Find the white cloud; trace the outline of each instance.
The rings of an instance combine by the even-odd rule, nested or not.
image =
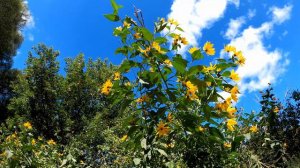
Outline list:
[[[290,19],[290,14],[292,9],[292,5],[286,5],[282,8],[276,7],[271,7],[269,11],[270,12],[272,13],[273,21],[276,23],[280,24],[284,22],[289,19]]]
[[[230,19],[229,26],[229,27],[226,32],[225,35],[226,38],[228,39],[232,39],[236,37],[239,33],[241,26],[245,23],[245,19],[244,17],[240,17],[236,19]]]
[[[28,40],[30,41],[34,41],[34,37],[30,32],[28,35]]]
[[[180,23],[180,27],[186,31],[181,34],[188,39],[190,45],[196,46],[198,45],[197,41],[202,35],[202,30],[210,27],[218,20],[222,17],[228,4],[228,3],[232,3],[238,5],[239,0],[174,0],[174,1],[171,7],[171,11],[168,15],[168,18],[172,18],[176,20]],[[181,53],[185,52],[187,48],[187,45],[181,49]]]
[[[230,0],[228,1],[232,3],[237,7],[239,7],[240,3],[240,0]]]
[[[256,14],[256,10],[254,9],[249,9],[247,14],[248,18],[248,19],[252,19]]]
[[[246,59],[246,64],[238,68],[237,71],[241,78],[239,85],[242,92],[249,91],[249,92],[266,88],[268,85],[268,83],[274,83],[280,74],[281,75],[284,71],[289,62],[287,58],[287,54],[281,51],[277,48],[271,51],[267,46],[269,46],[263,42],[264,38],[268,37],[273,30],[274,26],[278,24],[282,23],[288,19],[291,11],[291,7],[286,7],[286,6],[282,8],[274,7],[271,8],[273,16],[272,20],[268,22],[264,22],[261,26],[257,27],[250,26],[242,31],[241,35],[231,40],[230,44],[234,46],[238,49],[242,51]],[[287,13],[281,11],[289,11]],[[284,15],[280,13],[285,13]]]

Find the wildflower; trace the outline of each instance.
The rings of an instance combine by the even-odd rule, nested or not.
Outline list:
[[[170,19],[169,17],[168,22],[172,25],[178,26],[179,24],[177,21],[171,18]]]
[[[136,99],[136,101],[137,103],[148,102],[150,98],[146,95],[141,96],[140,98]]]
[[[38,136],[38,140],[40,140],[40,141],[44,139],[40,136]]]
[[[50,145],[56,145],[56,142],[52,139],[51,139],[47,141],[47,144]]]
[[[212,43],[208,42],[207,41],[204,45],[203,49],[206,53],[207,55],[211,55],[211,56],[215,54],[215,50]]]
[[[130,28],[131,24],[125,21],[123,23],[123,27]]]
[[[210,62],[210,66],[206,67],[204,65],[203,70],[205,73],[209,73],[210,71],[214,71],[216,69],[216,65],[215,65],[211,63]]]
[[[165,23],[165,19],[163,18],[161,18],[160,21],[162,24]]]
[[[236,103],[238,99],[237,95],[239,92],[238,88],[239,87],[235,86],[231,89],[230,93],[231,91],[231,97]]]
[[[101,93],[107,95],[108,95],[113,85],[110,79],[106,81],[102,87]]]
[[[226,142],[223,144],[225,148],[231,148],[231,143]]]
[[[148,56],[148,52],[152,49],[149,47],[148,46],[145,50],[140,47],[139,46],[139,51],[145,55],[146,56]]]
[[[168,113],[167,118],[168,121],[171,122],[172,122],[173,118],[172,113]]]
[[[189,53],[192,54],[196,51],[200,49],[196,47],[193,47],[189,49]]]
[[[127,140],[128,139],[128,135],[123,135],[122,139],[121,137],[121,142],[123,142]]]
[[[232,70],[230,76],[231,79],[236,82],[240,80],[240,79],[237,73],[236,74],[234,70]]]
[[[224,48],[225,51],[228,52],[235,52],[236,50],[236,48],[234,46],[226,45]]]
[[[234,118],[234,113],[236,113],[237,109],[233,107],[229,106],[231,107],[228,107],[226,111],[227,111],[229,119],[230,118]]]
[[[253,125],[255,126],[251,126],[249,130],[253,133],[255,133],[259,130],[258,129],[257,125]]]
[[[185,45],[189,44],[188,43],[187,39],[185,37],[181,37],[181,43]]]
[[[132,85],[131,84],[129,81],[124,84],[124,85],[128,87]]]
[[[206,82],[206,84],[209,88],[211,86],[211,82],[207,81],[209,82]]]
[[[141,37],[140,33],[136,33],[133,35],[135,39],[140,39]]]
[[[35,139],[32,139],[31,142],[32,145],[35,145],[36,143]]]
[[[114,75],[114,80],[120,80],[120,73],[119,72],[115,72]]]
[[[167,125],[166,127],[167,124],[166,124],[161,121],[160,122],[157,126],[156,130],[159,137],[168,135],[170,131],[170,129]]]
[[[172,62],[168,59],[167,58],[164,62],[164,64],[170,67],[173,67]]]
[[[241,51],[237,52],[239,53],[235,53],[235,54],[237,58],[237,64],[241,65],[241,66],[245,64],[246,59],[243,55]]]
[[[228,108],[231,104],[231,97],[228,97],[226,100],[221,103],[217,103],[216,105],[216,109],[220,112],[227,111]]]
[[[236,119],[234,118],[230,119],[228,119],[227,122],[227,129],[231,131],[234,131],[234,126],[237,125]]]
[[[274,113],[278,113],[279,112],[279,108],[276,106],[273,111]]]
[[[198,91],[198,87],[190,82],[191,81],[187,81],[186,83],[187,89],[187,97],[191,100],[192,100],[198,99],[198,95],[197,97],[196,93]]]
[[[122,27],[120,26],[115,28],[115,29],[119,31],[122,31]]]
[[[203,127],[199,126],[198,125],[198,129],[201,133],[202,132],[205,130]]]
[[[165,52],[161,50],[161,46],[158,44],[160,43],[154,42],[153,41],[152,46],[153,48],[157,50],[160,54],[165,54]]]
[[[27,121],[28,122],[26,122],[22,125],[27,129],[32,129],[32,127],[31,123]]]

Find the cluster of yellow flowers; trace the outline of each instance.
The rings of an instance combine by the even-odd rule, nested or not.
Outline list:
[[[167,125],[167,124],[162,122],[161,120],[157,126],[156,130],[159,137],[168,135],[170,131],[170,129]]]
[[[102,94],[108,95],[110,92],[113,85],[113,84],[110,79],[106,81],[103,85],[101,91]]]
[[[31,123],[27,121],[28,122],[26,122],[22,125],[27,129],[32,129],[32,127]]]
[[[187,39],[186,38],[181,36],[177,34],[176,36],[175,34],[172,45],[174,46],[178,45],[178,42],[180,42],[185,45],[189,44],[188,43]]]
[[[191,81],[188,81],[185,83],[187,88],[187,92],[186,96],[191,100],[193,100],[198,99],[198,95],[197,97],[196,92],[198,91],[198,87],[190,82]]]
[[[203,51],[208,55],[211,56],[215,55],[215,51],[214,44],[210,43],[212,42],[207,41],[204,45],[203,47]],[[200,49],[196,47],[193,47],[189,49],[189,53],[192,54],[196,51],[199,50],[200,50]]]
[[[232,56],[237,58],[237,62],[235,63],[238,63],[240,65],[244,65],[246,60],[241,51],[237,51],[237,50],[234,46],[228,45],[227,44],[224,48],[225,51],[229,53],[233,53],[233,54]]]

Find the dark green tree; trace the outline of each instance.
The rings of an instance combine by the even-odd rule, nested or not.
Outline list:
[[[21,116],[24,116],[32,122],[34,127],[44,136],[49,139],[51,138],[56,139],[63,141],[64,132],[66,117],[67,117],[61,107],[62,101],[62,86],[63,78],[58,74],[59,68],[59,64],[56,60],[59,52],[40,44],[36,47],[34,47],[34,50],[37,55],[36,56],[30,51],[29,56],[27,62],[27,66],[22,75],[19,75],[18,81],[13,85],[14,91],[16,95],[11,101],[9,107],[12,111]]]
[[[16,75],[18,74],[18,70],[13,70],[11,69],[13,61],[13,56],[16,55],[16,51],[20,46],[23,40],[22,34],[20,32],[21,28],[25,25],[26,21],[25,19],[27,13],[26,7],[23,2],[23,0],[1,0],[0,3],[0,122],[7,118],[8,115],[7,106],[11,97],[13,96],[11,90],[10,83],[16,79]]]

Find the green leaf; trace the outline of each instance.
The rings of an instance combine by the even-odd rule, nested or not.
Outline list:
[[[115,1],[116,0],[110,0],[112,6],[114,10],[114,14],[118,14],[118,10],[123,7],[122,5],[118,5]]]
[[[137,63],[133,61],[129,60],[124,60],[119,68],[119,71],[120,73],[128,71],[133,67],[137,66]]]
[[[204,58],[200,50],[200,49],[197,50],[192,53],[192,59],[194,60],[198,60]]]
[[[106,17],[108,20],[113,21],[115,22],[120,20],[119,16],[115,14],[105,14],[104,17]]]
[[[190,69],[188,71],[188,75],[191,76],[196,74],[200,72],[201,72],[201,71],[203,68],[203,66],[198,65],[190,67]]]
[[[176,29],[182,32],[184,32],[184,30],[182,28],[178,27]]]
[[[133,161],[135,165],[139,165],[141,161],[141,159],[139,158],[134,158]]]
[[[221,75],[224,77],[229,77],[231,73],[230,71],[226,71]]]
[[[152,34],[149,30],[145,28],[141,28],[141,31],[143,35],[146,40],[151,41],[153,39],[153,35]]]
[[[156,37],[154,41],[160,44],[168,42],[167,41],[167,39],[163,37],[157,37],[157,39]]]
[[[184,73],[187,66],[187,64],[188,62],[180,56],[178,54],[177,56],[173,58],[172,64],[177,71],[181,73]]]
[[[156,149],[160,154],[166,157],[168,157],[167,153],[163,150],[161,149]]]
[[[145,138],[144,137],[141,141],[141,147],[144,149],[148,148],[147,147],[147,142]]]

